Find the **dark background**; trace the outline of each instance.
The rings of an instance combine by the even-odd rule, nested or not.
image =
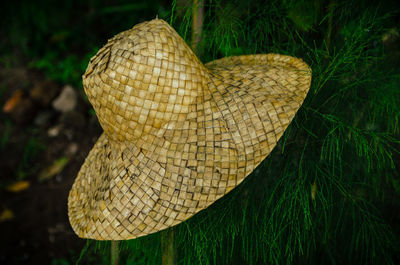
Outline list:
[[[0,222],[1,243],[0,248],[0,264],[63,264],[67,261],[74,265],[86,241],[77,237],[70,227],[67,215],[67,198],[74,179],[84,159],[102,131],[82,89],[81,78],[90,57],[113,35],[138,23],[155,18],[157,14],[161,17],[172,7],[169,1],[53,1],[39,0],[38,1],[3,1],[0,8],[1,23],[0,64],[0,102],[1,108],[18,90],[22,95],[10,112],[0,111],[0,213],[5,214]],[[64,112],[58,111],[52,107],[52,102],[59,96],[65,85],[71,85],[76,94],[76,107]],[[46,180],[39,180],[40,173],[63,161],[69,161]],[[11,192],[6,188],[21,181],[29,182],[29,187],[16,192]],[[57,132],[50,136],[51,128]]]

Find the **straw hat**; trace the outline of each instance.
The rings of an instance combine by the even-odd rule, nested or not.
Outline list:
[[[137,25],[113,37],[90,61],[83,78],[84,89],[104,131],[84,162],[70,192],[68,203],[70,224],[79,237],[101,240],[120,240],[136,238],[179,224],[222,197],[243,181],[272,150],[301,105],[310,87],[311,70],[301,59],[277,54],[246,55],[220,59],[203,65],[179,35],[164,20],[157,19]]]

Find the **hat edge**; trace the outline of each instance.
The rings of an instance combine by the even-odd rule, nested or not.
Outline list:
[[[105,240],[126,239],[132,239],[160,231],[162,229],[148,233],[143,233],[145,234],[130,237],[122,238],[107,238],[99,236],[90,236],[77,233],[77,231],[74,227],[75,224],[76,226],[76,220],[74,221],[70,213],[70,200],[68,200],[69,209],[68,214],[70,219],[71,225],[78,236],[84,238],[91,238],[99,240]],[[308,85],[308,88],[306,92],[304,97],[300,103],[299,101],[299,105],[296,111],[297,112],[300,108],[303,102],[309,88],[309,85],[311,81],[311,69],[300,59],[298,59],[302,62],[306,65],[308,69],[301,69],[303,70],[310,73],[310,77],[307,85]],[[81,172],[84,167],[86,163],[89,163],[90,159],[88,159],[90,155],[90,152],[87,158],[82,166],[77,178],[77,180],[80,175],[81,177]],[[253,167],[255,168],[271,153],[269,152]],[[222,60],[226,60],[226,58],[225,58],[214,61],[214,66],[217,65],[223,65],[222,63],[218,63],[218,61],[223,62]],[[244,178],[243,178],[239,181],[235,187],[241,183],[245,177],[246,177],[251,174],[251,170],[250,172],[246,173]],[[231,191],[233,189],[231,189],[212,202],[213,203]],[[99,141],[101,137],[106,137],[111,143],[111,140],[107,138],[107,137],[103,132],[102,136],[100,136],[98,141]],[[288,124],[288,126],[293,119],[296,113],[294,113]],[[211,203],[207,206],[197,211],[196,213],[208,207]],[[95,145],[92,149],[91,151],[92,153],[93,149],[97,146],[97,141]],[[245,58],[243,57],[245,56],[235,56],[237,57],[241,57],[241,59]],[[71,196],[72,189],[71,189],[69,197]],[[180,223],[179,221],[177,224],[171,225],[174,226]],[[291,58],[297,59],[293,57],[288,56]],[[189,217],[189,218],[193,216],[195,213]],[[261,55],[255,55],[257,56],[261,56]],[[262,56],[266,56],[267,55],[263,55]],[[208,66],[208,64],[205,65]],[[212,69],[211,66],[210,69]],[[133,144],[135,143],[130,143]],[[75,181],[74,184],[75,186]]]

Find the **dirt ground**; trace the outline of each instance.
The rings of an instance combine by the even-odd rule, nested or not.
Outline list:
[[[3,87],[7,87],[0,96],[1,107],[8,102],[16,91],[22,91],[22,96],[11,111],[7,113],[1,112],[0,135],[1,146],[0,153],[0,211],[2,215],[0,219],[1,247],[0,256],[0,264],[74,264],[85,242],[74,234],[68,220],[67,211],[67,200],[69,191],[83,161],[101,132],[101,128],[98,124],[96,116],[90,112],[90,105],[84,97],[82,89],[74,88],[77,93],[75,108],[64,112],[56,110],[52,104],[64,87],[47,80],[41,74],[25,69],[0,69],[0,83]],[[56,161],[66,161],[66,165],[43,178],[43,172],[49,169]],[[11,192],[9,186],[20,181],[29,183],[29,187]],[[31,93],[36,89],[44,94],[38,97]],[[60,259],[69,263],[59,263]]]

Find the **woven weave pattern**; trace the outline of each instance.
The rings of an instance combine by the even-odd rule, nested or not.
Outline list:
[[[242,182],[272,150],[302,103],[309,89],[311,78],[311,70],[303,61],[293,57],[274,54],[240,56],[221,59],[203,65],[173,29],[163,21],[158,19],[136,25],[133,29],[123,32],[111,39],[91,60],[83,77],[85,90],[95,110],[104,131],[85,161],[70,192],[69,199],[69,218],[74,231],[81,237],[102,240],[113,240],[130,239],[156,232],[184,221],[199,211],[207,207]]]
[[[107,44],[93,57],[83,77],[85,90],[96,112],[104,130],[110,138],[122,141],[126,140],[130,141],[138,138],[144,133],[156,134],[157,130],[167,122],[183,121],[190,110],[190,106],[200,98],[198,94],[202,92],[208,78],[207,71],[197,58],[185,43],[167,23],[161,23],[159,19],[140,24],[130,30],[121,33],[109,40]]]

